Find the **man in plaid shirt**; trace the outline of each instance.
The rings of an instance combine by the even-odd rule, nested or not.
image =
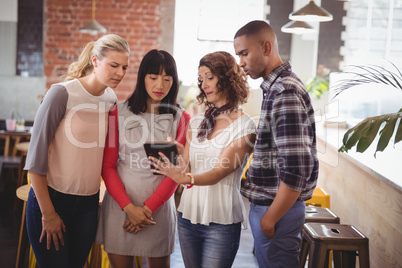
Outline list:
[[[276,35],[270,25],[264,21],[252,21],[238,30],[234,38],[234,49],[240,60],[240,65],[248,76],[254,79],[264,78],[261,87],[263,91],[263,98],[260,118],[257,133],[257,139],[252,161],[246,175],[247,179],[240,192],[251,201],[249,219],[254,238],[255,252],[260,267],[299,267],[299,257],[300,233],[305,220],[305,205],[304,201],[310,198],[316,185],[318,174],[318,161],[317,157],[314,113],[309,96],[304,85],[297,76],[293,73],[289,62],[283,63],[279,55]]]

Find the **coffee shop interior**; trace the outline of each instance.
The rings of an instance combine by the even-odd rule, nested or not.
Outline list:
[[[26,173],[23,168],[36,112],[43,97],[51,84],[61,82],[69,64],[74,61],[85,44],[107,33],[115,33],[125,38],[129,43],[131,52],[126,76],[115,91],[119,101],[126,99],[133,91],[140,61],[147,51],[155,48],[166,50],[174,56],[177,64],[180,82],[178,101],[191,115],[205,111],[195,100],[199,90],[197,86],[198,62],[206,53],[221,50],[234,54],[233,37],[237,29],[252,20],[265,20],[271,24],[278,37],[279,52],[283,61],[290,61],[294,71],[305,84],[313,103],[317,125],[317,150],[320,163],[318,184],[312,199],[306,202],[310,210],[317,214],[322,209],[336,216],[337,224],[321,223],[320,227],[334,231],[323,238],[324,244],[332,239],[338,239],[338,245],[345,244],[345,248],[333,248],[333,254],[327,254],[327,261],[335,260],[339,252],[350,252],[354,263],[363,267],[367,258],[371,267],[402,267],[402,176],[397,167],[402,161],[401,123],[402,93],[402,0],[291,0],[285,1],[263,0],[68,0],[0,0],[0,239],[0,267],[36,267],[24,226],[24,190],[29,189]],[[348,151],[338,151],[344,144],[344,133],[365,119],[376,120],[375,116],[382,116],[381,128],[389,121],[394,123],[388,143],[380,151],[376,145],[381,143],[382,132],[375,134],[371,143],[364,152],[352,145]],[[249,228],[242,231],[240,247],[233,267],[258,267],[253,251],[253,238]],[[258,124],[262,94],[259,81],[248,78],[252,93],[243,108]],[[108,267],[107,258],[101,248],[94,245],[87,267]],[[336,234],[345,227],[351,227],[365,239],[365,250],[352,246],[354,240],[349,237]],[[324,18],[317,19],[295,12],[313,7],[322,10]],[[178,241],[171,259],[171,267],[183,267]],[[311,247],[317,241],[308,236],[308,231],[303,228],[303,246]],[[349,85],[346,90],[339,91],[339,85],[345,82]],[[323,256],[315,256],[310,250],[306,266],[310,260]],[[137,266],[146,267],[139,257]],[[243,199],[247,208],[249,200]]]

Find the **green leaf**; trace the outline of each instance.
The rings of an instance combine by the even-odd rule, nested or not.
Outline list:
[[[368,131],[361,137],[357,145],[356,150],[358,152],[363,153],[371,144],[377,135],[377,134],[382,123],[388,119],[388,117],[381,117],[379,120],[373,119]]]
[[[354,127],[348,130],[343,137],[343,146],[337,151],[342,152],[346,152],[357,144],[357,152],[364,152],[378,135],[379,139],[374,155],[375,157],[377,151],[382,151],[387,147],[394,132],[396,131],[394,145],[402,140],[402,109],[400,109],[398,113],[395,113],[367,118]],[[350,79],[346,79],[335,84],[333,87],[335,93],[334,98],[343,91],[355,86],[369,83],[373,83],[389,85],[401,90],[402,90],[402,72],[398,69],[396,65],[391,62],[392,66],[395,68],[396,72],[393,72],[381,66],[376,65],[360,66],[353,65],[357,71],[344,72],[355,76]],[[382,130],[378,133],[379,129],[384,122],[386,122]]]
[[[318,99],[320,99],[320,98],[324,92],[328,90],[329,86],[329,82],[325,78],[318,76],[314,78],[313,78],[311,82],[309,82],[306,86],[307,91],[313,96],[314,96]]]
[[[339,82],[332,87],[335,93],[334,98],[343,91],[355,86],[358,85],[370,83],[375,83],[389,85],[402,90],[402,74],[400,70],[391,62],[393,66],[397,71],[396,73],[389,70],[381,66],[375,65],[362,66],[350,65],[358,70],[364,71],[363,73],[355,71],[349,71],[343,72],[350,74],[355,75],[353,78],[344,80]]]
[[[346,152],[357,144],[356,150],[361,153],[365,151],[371,144],[377,135],[380,136],[374,156],[375,156],[377,151],[383,151],[387,146],[394,132],[396,126],[396,122],[402,117],[402,108],[400,112],[372,117],[367,118],[362,121],[352,128],[345,133],[342,141],[343,145],[337,150],[340,152]],[[395,138],[395,142],[394,144],[402,140],[402,125],[400,122],[398,128]],[[387,122],[378,134],[377,134],[379,129],[384,122]]]
[[[382,151],[387,147],[388,143],[394,132],[396,122],[398,118],[398,114],[393,114],[391,115],[390,115],[388,120],[386,124],[380,133],[380,137],[378,142],[375,154],[375,156],[377,151]]]
[[[353,147],[354,147],[359,140],[365,132],[369,129],[371,122],[371,118],[367,118],[351,129],[348,130],[345,134],[343,140],[343,146],[337,151],[346,152]]]
[[[401,124],[402,119],[401,121],[400,119],[399,124],[396,135],[394,141],[394,145],[402,140],[402,122]]]
[[[402,109],[400,109],[398,113],[400,118],[399,123],[399,125],[395,136],[394,145],[402,140]]]

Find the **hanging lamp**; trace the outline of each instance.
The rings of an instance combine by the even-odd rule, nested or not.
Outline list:
[[[321,7],[317,6],[314,2],[315,1],[310,1],[309,4],[298,10],[289,14],[289,19],[296,21],[317,21],[322,22],[327,21],[331,21],[333,20],[333,16],[327,11]]]
[[[106,33],[107,31],[107,29],[96,21],[95,18],[95,0],[92,0],[92,21],[80,28],[80,32],[85,33],[92,34],[90,35],[95,35],[99,33]]]
[[[281,31],[285,33],[303,34],[310,33],[314,33],[315,31],[316,30],[307,23],[303,21],[291,21],[289,22],[283,26],[282,25]]]

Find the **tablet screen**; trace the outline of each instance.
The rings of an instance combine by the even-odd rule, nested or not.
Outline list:
[[[178,153],[177,148],[175,143],[171,142],[167,143],[161,143],[146,143],[144,144],[144,148],[148,157],[152,156],[159,159],[160,160],[162,160],[158,153],[158,152],[162,152],[166,157],[168,157],[169,161],[175,165],[177,165],[177,159]],[[152,164],[150,168],[155,169],[153,165]],[[159,175],[158,173],[154,173],[155,175]]]

